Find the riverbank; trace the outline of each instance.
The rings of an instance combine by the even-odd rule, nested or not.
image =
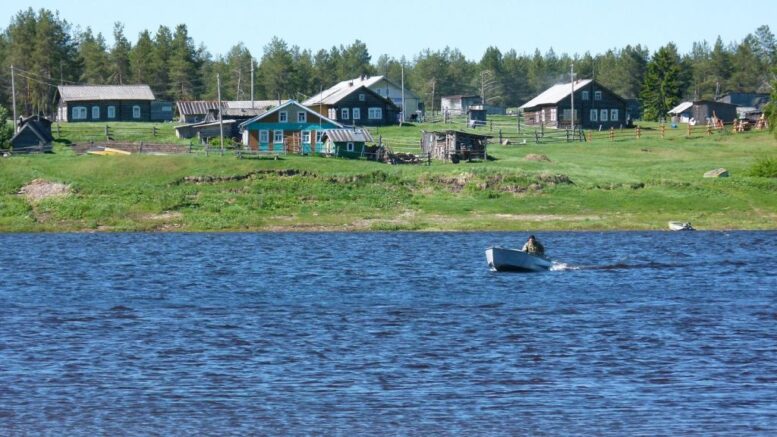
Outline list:
[[[592,141],[549,144],[493,145],[489,148],[490,161],[472,163],[392,166],[368,161],[286,155],[281,159],[236,159],[233,155],[105,156],[78,156],[61,143],[55,146],[56,154],[0,159],[0,232],[119,231],[373,231],[399,230],[424,231],[523,230],[665,230],[669,220],[690,221],[699,229],[777,229],[777,179],[748,175],[756,160],[777,154],[775,138],[766,132],[686,136],[678,129],[661,139],[656,135],[613,141],[599,138]],[[32,198],[23,192],[32,184],[58,184],[57,195]],[[415,127],[381,128],[383,138],[413,138],[421,128]],[[707,170],[726,167],[731,177],[712,179],[702,177]]]

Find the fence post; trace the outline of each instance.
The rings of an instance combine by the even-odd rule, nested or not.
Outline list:
[[[490,123],[490,132],[493,132],[493,120],[491,120]]]
[[[104,129],[104,134],[107,142],[108,139],[109,141],[109,127],[107,124]]]
[[[712,135],[712,127],[709,123],[707,126],[706,133],[707,137],[708,136]]]
[[[156,126],[152,126],[152,134],[155,138],[157,135],[157,128]]]
[[[592,131],[588,131],[587,134],[588,134],[588,138],[587,140],[588,142],[592,142],[593,138],[593,134]]]
[[[142,154],[143,152],[143,141],[141,141],[140,144],[139,149],[139,153]]]
[[[500,128],[498,132],[499,142],[500,146],[501,145],[503,144],[502,133],[502,129]]]
[[[640,139],[641,137],[641,129],[639,125],[637,125],[636,130],[636,135],[637,139]]]
[[[662,124],[660,126],[660,131],[661,139],[663,140],[665,137],[665,126],[666,125]]]
[[[189,154],[191,154],[192,153],[193,145],[191,140],[190,139],[189,148]]]
[[[427,166],[431,166],[431,152],[427,152]]]
[[[692,133],[692,126],[690,122],[688,123],[687,136],[690,137],[691,137]]]
[[[59,123],[57,123],[57,136],[61,138],[61,128]]]

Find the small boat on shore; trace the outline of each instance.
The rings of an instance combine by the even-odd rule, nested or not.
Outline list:
[[[529,272],[539,272],[549,270],[552,265],[551,259],[534,255],[515,249],[511,249],[495,246],[487,249],[485,253],[487,262],[489,267],[492,271]]]
[[[668,223],[669,229],[673,231],[692,231],[696,229],[690,224],[692,223],[686,222],[671,221],[669,222]]]

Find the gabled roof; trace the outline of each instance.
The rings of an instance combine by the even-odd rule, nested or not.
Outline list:
[[[113,100],[156,100],[151,88],[147,85],[63,85],[57,87],[60,96],[62,101]]]
[[[345,90],[351,89],[351,92],[359,87],[364,86],[372,91],[371,87],[381,81],[384,81],[398,88],[401,88],[384,76],[381,75],[377,76],[362,76],[358,78],[341,81],[339,83],[304,101],[303,105],[309,106],[317,104],[323,104],[330,105],[335,103],[344,97],[350,94],[350,92],[344,94],[330,103],[331,99],[335,98],[341,92]],[[418,97],[413,92],[406,88],[405,93],[410,97]]]
[[[679,104],[673,108],[668,111],[668,114],[679,114],[687,110],[693,106],[693,102],[687,101]]]
[[[323,135],[326,136],[335,142],[373,142],[374,140],[368,129],[358,128],[356,129],[329,129],[325,130]]]
[[[24,146],[23,144],[19,144],[19,140],[24,137],[24,132],[29,131],[33,133],[37,138],[39,143],[46,144],[50,144],[53,140],[52,135],[46,131],[45,127],[35,120],[31,120],[24,124],[15,135],[11,138],[10,142],[14,147]]]
[[[264,118],[272,114],[290,106],[294,106],[307,112],[308,113],[320,118],[322,120],[330,123],[342,129],[343,125],[320,114],[302,105],[295,100],[288,100],[287,102],[272,109],[262,114],[256,116],[250,119],[245,121],[239,125],[242,128],[254,122],[259,121]]]
[[[520,107],[521,109],[530,108],[541,105],[551,105],[559,102],[571,94],[572,88],[571,82],[569,83],[565,83],[553,85],[545,91],[529,101]],[[594,81],[590,79],[581,80],[575,81],[575,90],[582,88]]]

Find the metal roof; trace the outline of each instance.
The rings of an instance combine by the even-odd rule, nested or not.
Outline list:
[[[245,121],[240,124],[241,129],[242,128],[256,121],[258,121],[271,114],[285,108],[289,106],[295,106],[305,111],[318,117],[322,120],[330,123],[341,128],[342,124],[328,118],[302,105],[298,102],[294,100],[288,100],[287,102],[272,109]]]
[[[58,87],[58,91],[61,97],[62,101],[112,100],[156,100],[151,88],[147,85],[64,85]]]
[[[361,87],[364,87],[372,92],[376,92],[369,87],[383,80],[389,83],[394,84],[383,76],[366,76],[343,81],[305,100],[302,104],[306,106],[313,106],[318,104],[333,105],[345,97],[349,95]],[[406,89],[405,92],[410,96],[415,96],[412,92]],[[385,99],[384,95],[380,97]]]
[[[571,94],[572,83],[563,83],[552,86],[542,93],[520,107],[521,109],[532,108],[536,106],[550,104],[555,104],[562,100]],[[575,88],[576,90],[584,87],[591,83],[592,79],[581,80],[575,81]]]
[[[669,110],[668,113],[671,114],[679,114],[687,110],[692,107],[694,103],[689,101],[687,101],[679,104],[675,107]]]
[[[324,135],[335,142],[373,142],[374,140],[368,130],[359,128],[357,129],[331,129],[325,130]]]
[[[254,116],[259,115],[278,105],[285,101],[271,100],[254,100],[252,108],[252,102],[250,101],[222,101],[221,106],[223,109],[222,114],[230,116]],[[218,101],[177,101],[176,104],[180,115],[203,115],[208,113],[209,111],[219,109]]]
[[[207,114],[211,110],[219,108],[217,101],[177,101],[176,104],[179,115],[198,115]],[[222,108],[226,108],[226,102],[222,102]]]

